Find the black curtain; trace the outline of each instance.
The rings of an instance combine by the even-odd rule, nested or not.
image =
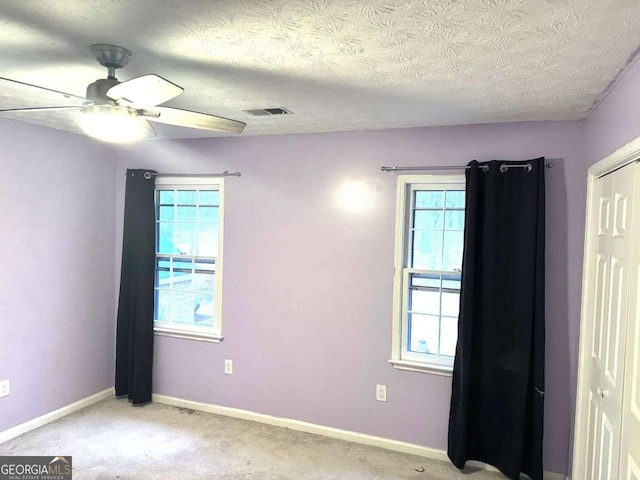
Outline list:
[[[124,222],[122,262],[117,321],[115,390],[117,396],[126,396],[135,405],[143,405],[151,401],[152,386],[154,290],[155,246],[154,177],[145,178],[145,172],[155,172],[148,170],[127,170]]]
[[[544,386],[544,314],[545,236],[544,157],[523,162],[492,161],[481,164],[476,161],[470,163],[466,173],[466,212],[458,340],[454,365],[448,440],[448,456],[457,468],[463,468],[467,460],[477,460],[493,465],[510,478],[517,479],[521,471],[535,480],[543,480],[542,455]],[[531,169],[519,168],[500,169],[504,165],[531,165]]]

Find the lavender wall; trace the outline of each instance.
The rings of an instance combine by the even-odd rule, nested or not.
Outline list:
[[[40,416],[111,386],[113,377],[114,314],[114,243],[115,239],[114,162],[107,156],[105,147],[79,136],[7,120],[0,120],[2,186],[0,190],[0,251],[4,252],[0,274],[0,379],[11,378],[11,395],[0,399],[0,431]]]
[[[471,159],[525,159],[542,155],[558,159],[547,173],[547,404],[545,447],[545,469],[562,473],[567,471],[573,381],[577,352],[568,339],[578,330],[586,168],[583,158],[583,122],[551,122],[412,129],[309,135],[157,142],[120,152],[117,176],[117,237],[121,236],[125,168],[150,167],[162,172],[201,173],[239,169],[243,176],[226,180],[226,202],[223,343],[215,344],[156,336],[155,392],[190,400],[223,405],[405,441],[440,449],[445,449],[451,377],[399,371],[389,365],[391,330],[396,174],[379,172],[382,165],[462,164]],[[334,198],[340,183],[350,180],[364,181],[377,192],[370,209],[355,215],[339,207]],[[388,385],[388,403],[375,401],[375,384]],[[223,359],[234,359],[234,376],[223,375]],[[118,243],[115,258],[121,258]]]
[[[585,151],[587,160],[590,165],[610,154],[627,143],[640,136],[640,57],[638,57],[634,66],[628,71],[609,95],[588,118],[585,123],[586,145]]]

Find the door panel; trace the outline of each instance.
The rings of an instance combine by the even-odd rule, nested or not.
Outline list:
[[[614,233],[614,237],[624,237],[626,233],[628,219],[627,214],[628,194],[633,195],[633,182],[631,182],[631,191],[626,190],[622,193],[618,192],[615,193],[615,214]],[[614,183],[617,187],[620,182],[620,178],[614,178]],[[629,182],[624,182],[625,186]]]
[[[599,471],[598,479],[611,479],[616,478],[613,474],[614,467],[617,467],[617,457],[614,459],[614,446],[617,442],[615,441],[616,431],[615,427],[609,420],[605,413],[601,412],[601,418],[602,418],[600,431],[599,432],[600,436],[599,467],[598,471]]]
[[[598,468],[598,456],[599,448],[598,439],[600,438],[599,431],[599,412],[600,414],[597,398],[589,391],[589,401],[587,427],[587,452],[591,452],[591,455],[587,456],[588,461],[585,478],[589,479],[593,479],[597,477],[595,474]]]
[[[585,458],[593,460],[587,468],[586,479],[591,480],[615,480],[619,479],[623,387],[625,356],[625,330],[627,321],[629,294],[628,284],[629,271],[628,267],[631,250],[631,206],[633,199],[634,178],[627,167],[599,179],[595,191],[598,207],[597,218],[597,255],[593,285],[589,290],[591,298],[593,336],[590,347],[591,351],[588,420],[590,437],[587,442]]]
[[[627,466],[626,474],[623,478],[626,480],[640,480],[640,468],[635,462],[633,458],[629,455]]]
[[[612,258],[611,263],[610,304],[610,311],[606,318],[607,322],[605,333],[604,343],[606,350],[606,354],[604,368],[604,379],[606,384],[600,386],[603,388],[610,388],[615,389],[619,387],[621,376],[620,367],[625,358],[620,358],[620,345],[621,315],[626,311],[624,298],[626,289],[625,288],[626,270],[623,261],[617,258]]]
[[[610,212],[611,198],[606,195],[610,195],[611,183],[612,185],[611,179],[603,180],[601,179],[603,191],[601,192],[601,196],[599,200],[599,227],[598,231],[600,236],[610,236],[610,224],[611,210]]]
[[[595,289],[594,296],[595,302],[595,306],[594,310],[596,313],[594,317],[592,339],[593,337],[592,350],[592,358],[601,358],[603,353],[603,340],[604,319],[606,315],[606,309],[608,304],[609,266],[609,260],[608,256],[598,254],[596,270]]]
[[[606,319],[609,308],[610,282],[610,264],[612,230],[611,226],[613,185],[613,176],[606,176],[596,181],[594,194],[598,200],[597,225],[597,250],[596,273],[594,280],[588,287],[589,291],[588,297],[591,302],[591,320],[593,332],[590,340],[589,391],[588,396],[589,400],[588,415],[589,433],[582,458],[589,459],[585,474],[585,480],[599,480],[603,465],[603,428],[601,402],[599,390],[602,381],[604,358],[606,356],[605,333],[607,326]]]

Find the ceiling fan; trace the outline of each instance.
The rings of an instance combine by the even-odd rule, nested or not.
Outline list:
[[[124,48],[107,44],[97,44],[89,47],[99,63],[109,69],[107,79],[99,79],[88,86],[86,92],[86,98],[0,77],[0,91],[13,91],[15,95],[7,94],[6,99],[13,104],[10,108],[0,105],[0,114],[20,114],[22,119],[29,121],[29,117],[34,114],[51,114],[68,111],[79,113],[77,122],[82,132],[100,140],[119,143],[152,138],[157,135],[149,121],[178,126],[219,132],[242,133],[246,123],[208,114],[170,107],[159,106],[183,92],[183,88],[155,74],[144,75],[121,83],[115,76],[116,69],[125,67],[131,58],[131,52]],[[34,103],[42,99],[42,103]]]

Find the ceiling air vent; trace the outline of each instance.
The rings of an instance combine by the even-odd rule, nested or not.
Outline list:
[[[255,116],[262,116],[283,115],[288,115],[293,114],[293,112],[283,107],[273,107],[275,108],[254,109],[244,110],[245,112]]]

